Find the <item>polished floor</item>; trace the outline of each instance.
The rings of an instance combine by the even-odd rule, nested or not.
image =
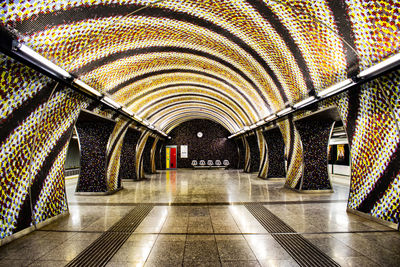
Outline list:
[[[139,182],[123,181],[124,190],[108,196],[74,196],[76,179],[67,180],[67,192],[70,214],[20,239],[14,241],[0,248],[0,266],[65,266],[89,245],[140,203],[154,204],[153,208],[128,239],[109,261],[108,266],[299,266],[289,254],[287,248],[281,246],[250,212],[244,205],[258,203],[262,205],[331,258],[342,266],[400,266],[400,233],[391,228],[346,212],[346,202],[349,191],[348,185],[339,179],[333,179],[334,193],[302,194],[283,188],[284,179],[261,180],[254,174],[248,174],[233,170],[181,170],[173,171],[161,171],[153,175],[147,175],[147,179]]]

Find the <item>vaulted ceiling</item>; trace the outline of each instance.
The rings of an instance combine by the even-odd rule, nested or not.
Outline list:
[[[114,100],[161,129],[168,132],[181,122],[195,118],[206,118],[220,123],[233,133],[266,117],[270,114],[351,76],[391,55],[399,50],[399,1],[347,0],[321,0],[317,1],[295,0],[162,0],[158,1],[138,0],[79,0],[37,1],[22,0],[17,2],[5,1],[1,5],[1,23],[16,31],[21,41],[97,90],[107,94]]]

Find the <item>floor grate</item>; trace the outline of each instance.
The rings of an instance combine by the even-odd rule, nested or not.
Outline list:
[[[274,238],[300,266],[313,266],[317,267],[322,266],[340,266],[340,265],[302,236],[296,233],[293,229],[262,205],[244,205],[249,211]]]
[[[153,207],[152,205],[139,205],[133,209],[125,216],[111,227],[70,262],[66,266],[72,267],[73,266],[105,266],[131,235],[148,214],[149,214]]]

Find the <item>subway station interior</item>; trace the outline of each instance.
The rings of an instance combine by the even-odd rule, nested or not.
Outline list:
[[[400,0],[52,0],[3,0],[0,7],[0,266],[356,266],[400,266]]]

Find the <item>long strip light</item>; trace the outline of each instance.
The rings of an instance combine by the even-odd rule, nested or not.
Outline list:
[[[134,115],[134,113],[126,108],[124,107],[123,106],[122,111],[126,113],[130,116],[133,117]]]
[[[258,126],[254,124],[249,127],[251,130],[257,127]]]
[[[359,78],[370,78],[371,76],[375,76],[380,74],[400,64],[400,53],[397,54],[373,66],[368,68],[365,70],[360,72],[358,75]]]
[[[28,58],[32,59],[40,63],[45,67],[47,68],[47,70],[65,79],[71,79],[72,77],[70,73],[63,69],[44,57],[39,54],[27,46],[23,44],[15,42],[14,49],[18,50]]]
[[[261,120],[257,122],[256,125],[256,126],[260,126],[264,124],[264,122],[265,121]]]
[[[268,122],[276,118],[278,116],[275,114],[270,115],[269,117],[265,118],[265,122]]]
[[[340,82],[329,87],[322,91],[317,93],[318,97],[322,97],[325,98],[332,95],[337,93],[355,84],[351,79],[347,79],[345,80]]]
[[[144,120],[140,117],[136,115],[134,115],[134,118],[140,122]]]
[[[283,116],[287,114],[294,109],[291,107],[287,107],[289,108],[286,108],[282,110],[275,114],[278,116]]]
[[[106,96],[105,97],[101,99],[101,102],[105,103],[115,108],[116,109],[120,109],[122,106],[110,98]]]
[[[78,79],[74,79],[73,82],[74,84],[87,93],[88,93],[95,96],[99,97],[103,96],[101,95],[103,94],[93,88],[82,81]]]
[[[314,101],[316,98],[315,96],[311,96],[293,105],[293,108],[297,109],[305,106]]]

